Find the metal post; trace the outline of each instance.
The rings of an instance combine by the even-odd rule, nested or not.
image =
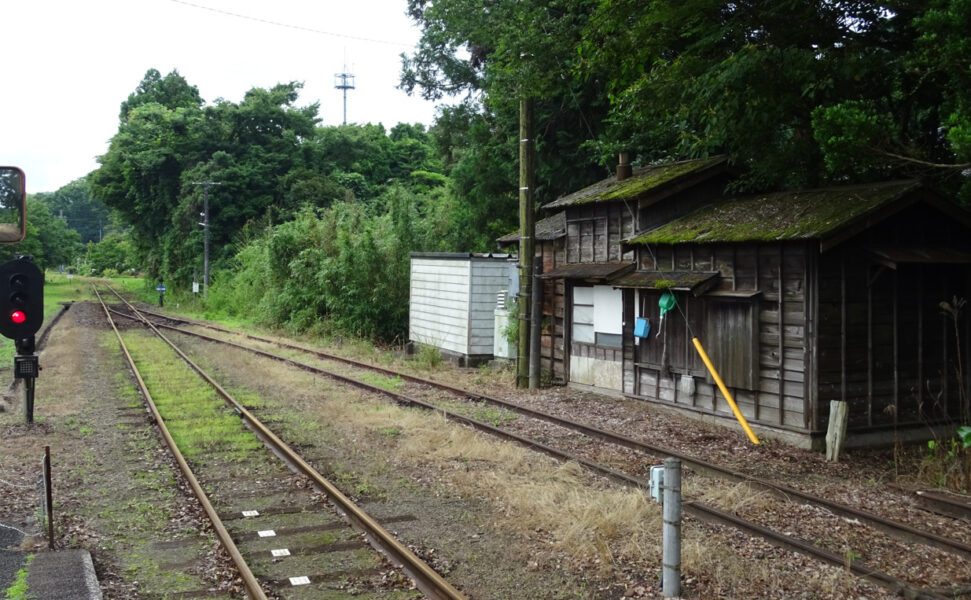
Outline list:
[[[664,460],[663,508],[662,595],[667,598],[680,596],[681,554],[681,519],[682,515],[681,496],[681,463],[679,459],[669,457]]]
[[[34,410],[35,384],[39,369],[36,356],[34,356],[36,348],[36,342],[34,334],[24,338],[18,338],[14,340],[16,353],[14,360],[14,379],[24,379],[24,402],[25,424],[32,424],[34,420]]]
[[[33,412],[34,414],[35,379],[31,377],[24,378],[24,400],[25,422],[27,424],[32,424],[34,420]]]
[[[355,75],[347,72],[346,62],[342,73],[335,74],[335,88],[343,91],[343,125],[347,124],[346,112],[347,104],[347,91],[355,89]]]
[[[45,491],[45,511],[47,519],[47,524],[49,543],[49,549],[54,550],[54,535],[53,512],[52,489],[51,460],[50,447],[45,445],[45,454],[43,464],[44,481]]]

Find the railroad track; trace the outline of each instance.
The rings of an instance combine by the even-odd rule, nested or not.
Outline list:
[[[192,396],[194,405],[180,405],[164,417],[151,392],[160,382],[148,385],[112,317],[112,312],[95,287],[95,291],[164,440],[212,524],[217,537],[233,561],[249,597],[255,600],[268,598],[266,590],[278,598],[312,598],[331,583],[338,584],[345,580],[378,581],[373,592],[403,595],[409,587],[388,589],[387,576],[379,567],[380,559],[362,561],[355,551],[366,546],[364,539],[406,575],[426,597],[436,600],[462,600],[464,596],[318,472],[215,381],[131,305],[129,318],[139,319],[174,352],[173,362],[180,361],[198,375],[233,412],[222,410],[232,423],[227,427],[217,422],[206,435],[205,461],[188,460],[167,426],[175,421],[176,428],[197,425],[197,411],[207,411],[205,401],[183,387],[192,385],[181,379],[179,396]],[[267,447],[286,465],[270,459],[264,449],[257,453],[252,446],[238,440],[243,429],[238,419]],[[240,478],[258,476],[255,493],[240,495],[238,488]],[[328,510],[311,495],[312,489],[324,494],[336,510]],[[287,492],[285,502],[279,502],[283,483],[305,483]],[[204,480],[211,493],[207,494],[199,480]],[[396,519],[414,519],[409,514]]]
[[[754,485],[784,497],[811,504],[851,522],[863,521],[872,527],[903,540],[922,543],[967,558],[971,549],[962,542],[902,524],[844,505],[809,495],[794,489],[758,479],[672,451],[505,401],[375,366],[361,363],[296,345],[283,343],[198,322],[152,313],[146,313],[173,322],[208,328],[228,335],[241,336],[261,344],[270,344],[307,354],[323,360],[377,372],[425,387],[443,390],[468,402],[482,402],[537,419],[638,452],[660,457],[677,456],[687,465],[707,475]],[[686,502],[686,513],[705,521],[727,525],[765,539],[778,546],[809,555],[824,562],[843,567],[863,578],[909,597],[931,598],[952,597],[966,592],[964,587],[955,586],[930,589],[911,584],[898,577],[868,567],[851,555],[835,552],[798,538],[775,531],[722,510],[696,502]],[[612,468],[573,452],[519,435],[504,428],[450,410],[449,418],[541,451],[564,460],[573,460],[592,470],[629,485],[644,488],[646,481],[624,469]],[[285,362],[297,368],[338,379],[342,382],[392,397],[397,403],[442,411],[442,403],[424,400],[402,394],[341,374],[258,348],[202,334],[171,325],[159,326],[215,343],[225,344],[272,359]]]
[[[889,519],[868,511],[802,491],[779,483],[751,476],[674,450],[527,407],[516,403],[444,384],[438,382],[293,344],[285,343],[254,335],[237,332],[205,323],[172,317],[144,310],[145,314],[248,339],[301,352],[322,359],[365,370],[443,391],[467,402],[484,403],[521,415],[536,419],[626,448],[662,459],[669,456],[679,458],[683,464],[703,474],[733,482],[739,482],[768,491],[781,498],[798,501],[821,508],[843,517],[865,523],[901,540],[928,545],[971,560],[971,544]],[[971,515],[967,502],[941,493],[920,491],[914,494],[920,504],[936,507],[939,515],[946,507],[955,518],[966,519]],[[168,329],[203,339],[230,344],[250,352],[260,350],[203,335],[170,325],[161,325]],[[267,352],[263,356],[277,360],[282,358]]]

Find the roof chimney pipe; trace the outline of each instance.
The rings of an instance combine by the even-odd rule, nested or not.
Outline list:
[[[619,162],[616,171],[616,177],[617,181],[621,181],[632,176],[632,166],[631,166],[628,152],[624,151],[619,153]]]

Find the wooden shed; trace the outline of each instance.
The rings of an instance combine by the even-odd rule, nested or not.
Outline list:
[[[913,180],[731,198],[723,193],[733,174],[719,157],[642,168],[627,176],[606,179],[543,207],[552,215],[537,234],[537,256],[543,260],[545,334],[542,366],[554,379],[656,403],[677,410],[734,424],[731,413],[689,340],[700,338],[748,420],[757,428],[804,446],[820,446],[828,423],[829,400],[845,400],[850,404],[849,446],[930,437],[932,428],[968,420],[971,415],[971,329],[967,313],[955,320],[945,308],[971,296],[971,219],[968,212]],[[678,302],[661,326],[658,302],[665,290],[673,293]],[[633,336],[637,318],[649,319],[653,330],[646,339]],[[519,237],[512,233],[499,242],[513,242]]]
[[[849,446],[931,436],[930,428],[968,421],[971,384],[971,329],[966,315],[956,321],[942,305],[971,296],[971,214],[911,180],[771,194],[719,201],[632,238],[624,246],[638,249],[638,270],[612,284],[632,291],[626,298],[628,314],[657,320],[661,288],[674,288],[680,310],[665,328],[661,339],[635,340],[629,331],[624,343],[626,394],[704,413],[727,415],[729,411],[690,344],[691,335],[700,337],[747,418],[770,429],[793,434],[806,445],[819,446],[827,425],[830,399],[849,402]]]
[[[495,314],[498,294],[518,282],[515,262],[504,254],[437,253],[411,253],[409,329],[410,342],[435,347],[464,365],[472,365],[493,358],[494,344]]]

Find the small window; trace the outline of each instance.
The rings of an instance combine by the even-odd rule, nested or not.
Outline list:
[[[622,334],[613,334],[598,332],[596,332],[596,344],[599,346],[615,348],[622,348]]]
[[[594,324],[594,313],[592,288],[576,287],[574,290],[574,298],[572,324],[572,341],[591,344],[595,343]]]
[[[602,347],[617,348],[622,347],[622,292],[607,286],[578,286],[573,288],[572,342],[595,344]]]

